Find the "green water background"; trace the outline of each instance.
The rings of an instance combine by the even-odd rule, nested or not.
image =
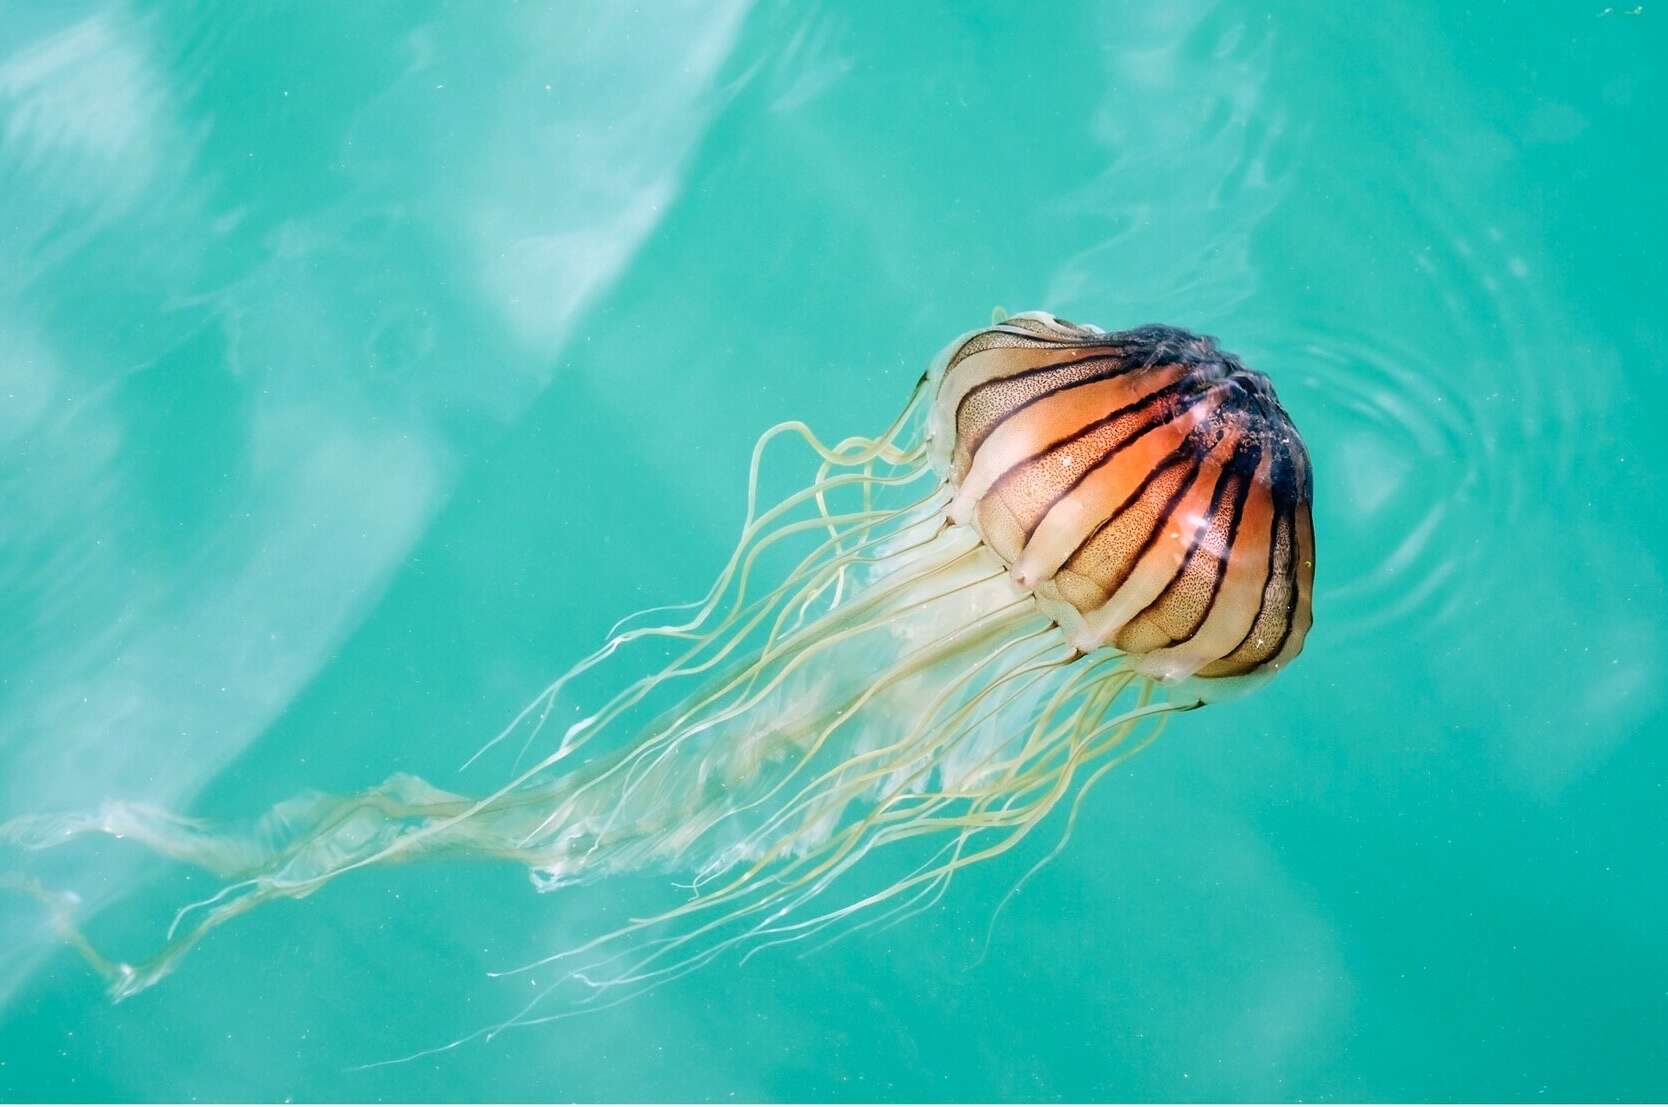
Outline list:
[[[625,611],[702,592],[739,524],[746,454],[761,428],[804,416],[828,436],[878,431],[939,345],[1005,304],[1118,327],[1162,320],[1209,332],[1272,376],[1315,456],[1319,558],[1315,629],[1302,660],[1260,695],[1185,717],[1093,796],[1071,849],[1007,908],[981,960],[990,912],[1027,863],[1012,857],[968,873],[934,913],[813,955],[729,960],[621,1007],[368,1072],[350,1067],[443,1042],[511,1012],[528,984],[484,976],[653,899],[658,878],[536,896],[512,868],[435,866],[362,873],[308,900],[259,911],[214,936],[159,988],[115,1007],[23,896],[0,897],[0,1097],[11,1099],[1661,1098],[1668,1095],[1665,593],[1665,7],[1571,3],[894,5],[890,4],[119,4],[0,4],[0,816],[137,799],[206,815],[247,816],[305,788],[362,789],[398,769],[479,791],[498,777],[455,766]],[[118,842],[28,864],[79,892],[93,934],[134,956],[152,945],[172,906],[212,890]]]

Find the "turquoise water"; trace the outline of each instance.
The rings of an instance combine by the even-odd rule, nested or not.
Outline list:
[[[1366,9],[1356,5],[644,5],[5,5],[0,32],[0,817],[126,800],[243,818],[310,787],[352,792],[400,770],[480,793],[508,769],[456,766],[626,611],[701,594],[735,538],[752,441],[774,421],[805,416],[828,438],[879,432],[938,347],[1003,304],[1121,327],[1161,320],[1211,333],[1272,377],[1316,460],[1317,622],[1302,659],[1258,695],[1184,716],[1091,795],[1071,846],[990,924],[992,909],[1046,845],[969,870],[935,911],[813,954],[729,958],[624,1005],[384,1068],[354,1067],[443,1043],[513,1012],[529,984],[486,976],[659,900],[661,876],[535,895],[515,866],[434,864],[369,871],[229,924],[156,988],[116,1006],[27,896],[0,894],[0,1099],[732,1099],[1664,1098],[1668,1088],[1664,555],[1665,172],[1664,10],[1590,2]],[[102,945],[136,957],[154,946],[173,908],[216,887],[116,842],[2,862],[81,895],[78,919]]]

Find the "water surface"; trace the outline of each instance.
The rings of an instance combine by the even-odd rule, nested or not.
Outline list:
[[[0,899],[0,1096],[7,1098],[775,1099],[1658,1098],[1668,1095],[1664,703],[1665,376],[1664,11],[1581,3],[1430,5],[1385,16],[1343,4],[993,5],[356,5],[211,7],[87,2],[0,10],[0,817],[125,799],[242,817],[310,786],[353,791],[400,769],[478,792],[506,768],[456,765],[625,611],[703,592],[740,523],[746,454],[764,426],[806,416],[828,437],[879,431],[941,343],[1005,305],[1120,327],[1161,320],[1208,332],[1272,376],[1314,455],[1320,559],[1315,628],[1302,660],[1259,695],[1188,716],[1096,792],[1069,851],[988,924],[1025,857],[970,871],[936,912],[816,954],[723,962],[625,1006],[392,1067],[352,1068],[448,1040],[512,1011],[520,984],[485,976],[654,900],[651,879],[538,897],[513,868],[429,866],[367,873],[220,931],[159,988],[116,1007],[22,896]],[[66,853],[40,872],[79,891],[95,938],[139,954],[178,904],[212,888],[117,844]]]

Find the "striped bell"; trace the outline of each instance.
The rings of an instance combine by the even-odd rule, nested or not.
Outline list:
[[[1214,340],[1172,327],[1152,326],[1111,333],[1033,311],[961,337],[935,363],[937,390],[927,429],[934,462],[952,489],[949,519],[972,527],[1082,652],[1110,646],[1129,655],[1135,670],[1163,679],[1268,676],[1298,654],[1310,625],[1314,554],[1311,469],[1303,443],[1267,378],[1218,348]]]

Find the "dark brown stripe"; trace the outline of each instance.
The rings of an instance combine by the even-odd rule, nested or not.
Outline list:
[[[1187,494],[1196,480],[1203,464],[1203,457],[1195,457],[1185,478],[1160,511],[1156,513],[1154,521],[1144,540],[1129,561],[1127,570],[1121,579],[1117,580],[1107,591],[1108,601],[1121,589],[1151,550],[1157,538],[1172,516],[1177,506]],[[1095,536],[1115,521],[1115,517],[1095,531]],[[1086,539],[1077,549],[1082,549],[1090,539]]]
[[[1172,640],[1171,645],[1189,641],[1195,637],[1215,607],[1230,565],[1245,507],[1255,483],[1249,474],[1239,473],[1237,477],[1239,487],[1224,544],[1223,554],[1209,554],[1217,561],[1217,570],[1213,578],[1210,595],[1198,616],[1183,636]],[[1253,443],[1249,454],[1253,467],[1260,458],[1261,449]],[[1212,519],[1214,523],[1215,508],[1213,504]]]
[[[1132,367],[1120,360],[1120,354],[1103,353],[1016,372],[1007,376],[991,378],[972,388],[958,403],[953,416],[954,425],[959,431],[964,409],[969,402],[988,389],[1033,377],[1064,370],[1101,360],[1111,362],[1110,371],[1075,380],[1027,399],[1005,411],[988,427],[978,434],[970,437],[967,443],[968,456],[972,457],[993,431],[1012,415],[1048,397],[1069,389],[1114,378],[1128,372]]]
[[[1181,418],[1211,399],[1209,386],[1199,389],[1199,382],[1184,378],[1120,409],[1084,425],[1072,433],[1050,442],[1022,458],[992,478],[990,485],[991,490],[1017,471],[1033,463],[1054,450],[1070,444],[1124,417],[1149,407],[1159,408],[1150,420],[1121,441],[1109,447],[1106,453],[1087,467],[1073,484],[1073,489],[1091,472],[1105,465],[1117,452],[1158,427]],[[1196,392],[1186,407],[1170,407],[1170,401],[1176,396],[1191,389]],[[1190,433],[1184,444],[1192,438]]]
[[[963,360],[990,350],[1050,350],[1076,347],[1127,350],[1127,346],[1107,341],[1114,335],[1103,334],[1077,339],[1061,338],[1020,327],[1008,327],[999,325],[976,332],[968,337],[947,360],[943,380],[947,382]],[[1013,343],[993,342],[969,353],[967,349],[980,341],[995,335],[1004,335],[1021,340]]]
[[[1264,662],[1279,657],[1295,626],[1295,612],[1299,601],[1301,542],[1302,531],[1296,524],[1296,512],[1294,508],[1291,518],[1292,537],[1290,545],[1289,570],[1289,592],[1283,632]]]
[[[1159,419],[1143,424],[1128,436],[1112,445],[1102,456],[1091,463],[1063,490],[1044,507],[1035,524],[1025,530],[1025,540],[1028,544],[1048,514],[1058,503],[1078,488],[1089,476],[1111,464],[1118,455],[1148,434],[1194,410],[1207,397],[1166,419]],[[1175,449],[1158,461],[1146,477],[1127,498],[1101,520],[1101,525],[1115,518],[1134,503],[1146,490],[1156,477],[1168,469],[1174,459],[1190,454],[1196,459],[1202,459],[1214,444],[1214,440],[1208,440],[1209,428],[1202,426],[1189,431]],[[1011,469],[991,485],[993,489],[1014,470]],[[1063,440],[1049,449],[1055,449],[1077,439]],[[1101,529],[1099,523],[1089,537]],[[1090,540],[1087,536],[1077,549]],[[1035,455],[1034,462],[1045,455]]]
[[[1212,528],[1231,480],[1237,482],[1243,491],[1246,482],[1226,464],[1219,475],[1206,513],[1195,530],[1172,578],[1149,605],[1128,621],[1133,622],[1153,612],[1169,600],[1178,584],[1186,575],[1199,551],[1203,536]],[[1211,607],[1208,601],[1199,618],[1183,637],[1167,639],[1169,645],[1190,639],[1195,633]],[[1223,559],[1206,553],[1217,561],[1217,571],[1212,591],[1212,603],[1222,576]],[[1236,503],[1236,519],[1239,508],[1243,506],[1243,494]]]
[[[1236,645],[1224,655],[1224,659],[1232,657],[1244,649],[1260,623],[1267,605],[1269,585],[1274,581],[1276,555],[1278,548],[1279,528],[1283,525],[1290,527],[1290,537],[1288,541],[1289,560],[1294,567],[1296,562],[1295,554],[1297,539],[1295,520],[1290,513],[1279,513],[1277,508],[1277,513],[1271,516],[1268,565],[1260,592],[1259,606],[1246,633]],[[1267,657],[1249,663],[1253,668],[1263,663]]]
[[[1187,372],[1175,381],[1083,427],[1079,432],[1067,436],[1052,444],[1048,448],[1061,445],[1144,406],[1161,401],[1189,388],[1207,390],[1219,381],[1220,377],[1205,377],[1196,372]],[[1124,366],[1119,371],[1072,382],[1038,394],[1006,411],[971,444],[968,453],[970,459],[976,457],[977,451],[991,435],[1011,417],[1046,398],[1121,375],[1136,367]],[[1087,357],[1081,361],[1046,367],[1002,379],[1009,380],[1095,360]],[[984,388],[983,384],[963,398],[962,405],[975,392]],[[1168,368],[1167,364],[1144,368]],[[957,415],[958,428],[961,408],[958,404]]]
[[[1187,637],[1192,638],[1214,607],[1233,557],[1245,508],[1251,495],[1257,492],[1255,475],[1263,453],[1261,442],[1249,436],[1237,447],[1233,465],[1243,477],[1241,491],[1231,518],[1223,552],[1220,556],[1221,569],[1213,584],[1212,593],[1203,615]],[[1271,550],[1273,535],[1271,528],[1270,537]]]
[[[1109,528],[1116,525],[1124,513],[1131,509],[1144,495],[1151,485],[1170,471],[1189,462],[1195,462],[1179,485],[1181,490],[1175,497],[1185,493],[1195,477],[1203,455],[1178,449],[1148,473],[1137,490],[1122,503],[1117,510],[1096,526],[1090,532],[1068,557],[1066,563],[1068,567]],[[1155,515],[1154,526],[1155,530],[1167,515],[1162,513]],[[1130,562],[1132,568],[1146,548],[1145,544]],[[1173,508],[1175,496],[1164,510]],[[1122,580],[1116,583],[1121,586]]]

